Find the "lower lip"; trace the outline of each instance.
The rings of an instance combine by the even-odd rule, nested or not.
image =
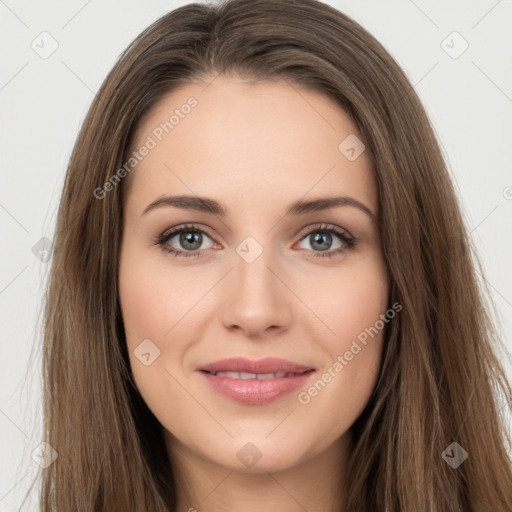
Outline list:
[[[314,371],[309,371],[294,377],[277,378],[260,380],[256,379],[235,379],[227,377],[219,377],[201,370],[201,372],[212,387],[218,392],[241,403],[253,405],[258,405],[271,402],[295,390],[303,385],[310,378]]]

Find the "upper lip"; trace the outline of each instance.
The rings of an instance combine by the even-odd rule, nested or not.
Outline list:
[[[210,372],[222,372],[227,371],[260,374],[283,372],[288,373],[303,373],[309,370],[315,370],[312,367],[277,358],[268,358],[257,360],[251,360],[239,357],[235,357],[216,361],[212,363],[201,366],[198,370]]]

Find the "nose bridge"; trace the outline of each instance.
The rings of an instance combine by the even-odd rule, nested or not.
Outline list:
[[[273,274],[269,271],[269,267],[275,266],[275,260],[272,249],[267,241],[265,247],[254,239],[254,237],[248,237],[236,248],[235,267],[235,274],[242,290],[248,291],[250,295],[257,295],[261,293],[268,293],[272,283]]]
[[[268,269],[276,266],[275,252],[270,244],[270,237],[266,237],[264,241],[260,242],[254,236],[247,236],[236,248],[235,267],[236,293],[240,300],[247,302],[252,302],[254,307],[261,308],[264,304],[269,305],[275,299],[279,292],[276,288],[275,275]]]
[[[248,236],[235,249],[233,260],[234,269],[231,275],[228,294],[224,308],[223,321],[227,327],[237,326],[254,335],[272,326],[276,327],[283,326],[290,320],[289,299],[285,287],[276,276],[280,272],[275,250],[269,245],[271,237],[265,237],[265,246],[254,237]]]

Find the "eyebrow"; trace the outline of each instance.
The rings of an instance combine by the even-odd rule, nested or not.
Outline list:
[[[142,214],[143,215],[154,209],[161,207],[173,207],[182,209],[214,214],[223,217],[227,216],[228,210],[217,201],[213,199],[204,197],[181,195],[176,196],[164,196],[159,198],[148,205],[144,210]],[[322,211],[337,207],[347,206],[356,208],[368,215],[375,222],[375,214],[365,205],[356,199],[348,196],[335,196],[305,201],[301,200],[295,202],[289,206],[286,215],[296,216],[308,213]]]

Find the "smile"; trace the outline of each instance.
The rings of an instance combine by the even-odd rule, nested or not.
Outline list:
[[[234,372],[230,371],[210,372],[204,370],[199,372],[205,378],[211,389],[220,394],[230,399],[246,405],[261,405],[269,403],[287,395],[305,385],[308,380],[316,373],[314,370],[308,370],[302,373],[284,372],[279,372],[259,374],[246,372]]]

